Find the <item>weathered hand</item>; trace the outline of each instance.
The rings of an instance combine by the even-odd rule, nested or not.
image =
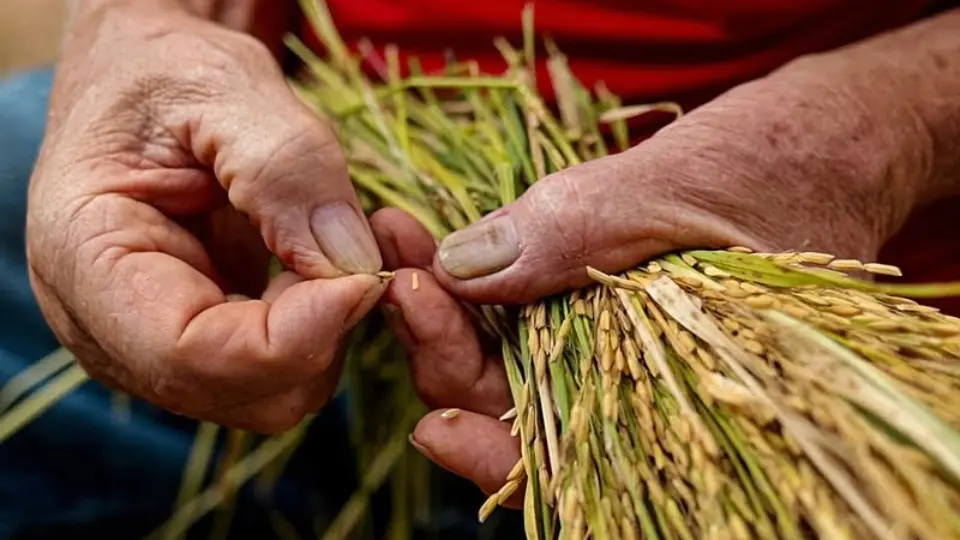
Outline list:
[[[344,159],[330,130],[296,100],[267,49],[254,38],[193,17],[176,2],[91,2],[77,14],[55,82],[48,133],[30,188],[27,239],[32,282],[41,307],[56,334],[95,378],[173,411],[227,425],[268,432],[286,429],[321,406],[334,390],[339,369],[338,350],[342,336],[375,304],[385,288],[374,274],[382,266],[379,252],[347,176]],[[267,284],[269,255],[272,251],[290,269]]]
[[[388,267],[420,267],[419,290],[411,289],[409,270],[402,270],[383,298],[396,331],[410,352],[413,372],[424,401],[433,408],[456,407],[465,411],[453,421],[442,420],[437,411],[422,419],[413,437],[420,450],[441,465],[473,480],[487,493],[497,490],[520,454],[507,424],[495,419],[510,407],[508,388],[498,354],[485,351],[460,302],[521,304],[588,283],[586,266],[610,272],[624,270],[663,252],[685,248],[743,245],[765,251],[791,249],[828,251],[838,255],[870,259],[908,213],[913,195],[908,183],[898,183],[889,169],[891,159],[909,146],[895,146],[894,134],[887,139],[891,152],[866,144],[863,133],[878,128],[842,95],[796,82],[789,86],[762,82],[738,88],[680,120],[628,152],[575,167],[543,179],[515,203],[444,239],[435,258],[432,240],[412,219],[395,211],[383,211],[372,219]]]

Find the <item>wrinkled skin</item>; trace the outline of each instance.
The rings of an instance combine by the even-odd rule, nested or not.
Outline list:
[[[345,163],[332,132],[294,97],[268,49],[257,39],[175,10],[134,5],[79,13],[56,77],[51,103],[49,131],[30,187],[27,233],[31,278],[38,300],[56,335],[97,380],[184,415],[257,431],[273,432],[287,429],[320,407],[336,388],[341,337],[378,302],[385,286],[373,274],[381,268],[380,256],[347,176]],[[275,253],[289,270],[267,284],[268,253]]]

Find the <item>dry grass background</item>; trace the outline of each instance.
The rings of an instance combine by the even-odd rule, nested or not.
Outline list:
[[[65,0],[0,0],[0,77],[17,70],[51,63],[56,59],[62,28],[63,19],[66,11]]]

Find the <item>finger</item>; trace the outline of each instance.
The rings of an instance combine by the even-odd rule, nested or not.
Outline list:
[[[549,176],[536,184],[518,200],[469,227],[448,236],[441,243],[433,268],[439,281],[458,296],[477,303],[525,303],[588,283],[587,266],[610,272],[623,270],[655,255],[682,247],[757,243],[752,239],[746,239],[729,224],[708,215],[699,214],[693,205],[680,206],[680,198],[669,189],[641,190],[640,176],[645,173],[636,158],[622,154],[590,162]]]
[[[501,359],[483,354],[472,320],[459,304],[439,286],[428,272],[405,269],[398,271],[383,298],[388,321],[405,347],[410,358],[411,372],[422,400],[430,407],[455,407],[499,417],[513,405]],[[412,286],[417,275],[417,287]]]
[[[229,427],[264,434],[275,434],[287,431],[301,422],[306,415],[315,413],[330,400],[337,388],[342,364],[339,354],[333,365],[308,383],[272,396],[236,406],[213,409],[205,416],[205,420]]]
[[[258,226],[268,248],[289,267],[306,277],[331,277],[345,273],[376,273],[382,264],[375,240],[348,177],[345,160],[332,130],[294,96],[268,51],[254,39],[241,40],[238,35],[237,54],[248,60],[228,82],[237,86],[193,103],[171,108],[164,119],[183,146],[190,150],[201,164],[211,167],[233,206],[250,217]],[[222,80],[210,84],[224,85]]]
[[[187,8],[194,14],[202,18],[207,19],[213,18],[217,9],[217,4],[219,3],[200,0],[185,0],[184,3]]]
[[[352,276],[333,280],[312,280],[294,284],[285,290],[272,302],[253,300],[191,307],[196,314],[187,321],[176,344],[176,351],[182,357],[181,374],[169,367],[165,368],[174,393],[181,385],[195,391],[192,384],[182,384],[186,376],[215,383],[223,395],[217,397],[217,403],[226,403],[285,389],[325,373],[334,361],[337,344],[344,334],[376,303],[383,289],[378,279],[371,276]]]
[[[521,457],[518,439],[510,435],[510,425],[487,416],[464,411],[455,418],[445,419],[441,416],[444,411],[433,411],[421,419],[411,437],[411,443],[429,459],[450,472],[471,480],[487,495],[495,493],[506,483],[508,475]],[[507,502],[507,506],[518,507],[522,504],[523,490],[519,488]]]
[[[65,288],[64,299],[83,298],[84,306],[69,306],[110,357],[121,360],[126,382],[157,404],[196,416],[216,409],[276,394],[315,379],[330,368],[342,335],[375,305],[385,287],[376,276],[360,275],[328,280],[297,281],[283,273],[268,290],[269,301],[263,299],[227,302],[223,292],[208,277],[183,261],[195,259],[202,248],[192,237],[150,206],[120,197],[102,197],[88,204],[77,217],[75,233],[82,239],[76,251],[76,267],[83,268]],[[100,216],[106,213],[112,216],[110,231],[101,230],[102,219],[87,220],[87,215]]]
[[[305,412],[310,413],[318,411],[330,398],[336,390],[342,365],[343,354],[341,350],[334,354],[334,361],[332,365],[302,387],[304,391]],[[293,272],[286,271],[279,274],[273,279],[261,298],[265,301],[272,303],[291,287],[305,281],[304,278]],[[345,345],[341,340],[339,347],[344,349]],[[359,315],[365,315],[369,308],[367,308]]]
[[[203,245],[217,272],[217,283],[224,292],[241,294],[255,298],[261,295],[268,282],[270,254],[264,245],[258,230],[251,225],[248,220],[230,206],[224,206],[201,215],[181,218],[177,221],[190,231]]]
[[[387,208],[378,211],[371,216],[370,222],[384,261],[384,267],[389,270],[395,270],[401,268],[430,268],[436,249],[436,242],[430,233],[413,217],[402,210]]]
[[[265,301],[271,303],[275,302],[285,291],[296,284],[304,282],[306,280],[294,272],[284,271],[273,278],[261,297]]]
[[[239,429],[260,434],[275,434],[287,431],[296,426],[308,413],[307,404],[309,397],[310,387],[304,386],[264,398],[258,399],[248,403],[212,409],[204,414],[202,419],[228,428]]]

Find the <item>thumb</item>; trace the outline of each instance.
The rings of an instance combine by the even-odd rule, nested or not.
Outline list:
[[[669,177],[656,178],[640,160],[636,148],[625,153],[603,158],[550,175],[537,183],[518,200],[465,229],[453,233],[442,241],[433,265],[437,278],[445,288],[466,300],[479,303],[525,303],[589,283],[587,266],[607,272],[621,271],[659,254],[686,246],[724,243],[732,234],[729,226],[696,210],[696,204],[685,204],[676,194]],[[716,236],[699,235],[696,231],[716,231]]]
[[[348,177],[346,161],[331,129],[295,97],[284,82],[278,69],[269,76],[252,77],[250,88],[234,89],[194,107],[187,123],[190,147],[200,161],[211,167],[233,206],[248,216],[258,227],[267,247],[291,269],[308,278],[328,278],[343,274],[372,273],[381,270],[381,257],[369,225]]]

